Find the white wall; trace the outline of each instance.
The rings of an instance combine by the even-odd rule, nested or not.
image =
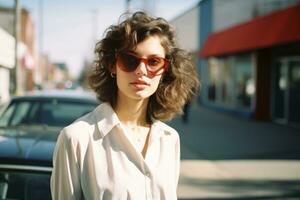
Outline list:
[[[194,52],[198,50],[198,46],[200,34],[198,30],[199,30],[199,15],[200,15],[198,6],[196,6],[190,10],[187,11],[181,15],[170,21],[170,22],[175,28],[177,35],[178,42],[181,48],[185,49],[191,52]]]
[[[300,0],[213,0],[213,32],[220,31],[227,28],[250,20],[258,16],[262,16],[268,14],[277,10],[284,9],[290,6],[300,3]]]
[[[14,66],[14,62],[15,53],[14,55],[15,44],[14,37],[13,37],[0,27],[0,67],[13,68]]]
[[[14,38],[8,33],[0,27],[0,103],[2,103],[8,101],[10,96],[9,92],[10,78],[10,69],[14,68],[15,59],[14,48],[15,45]]]
[[[9,75],[9,69],[8,69],[1,67],[0,68],[0,104],[9,100],[10,95],[9,94],[9,80],[10,82]]]
[[[255,5],[255,1],[253,0],[214,0],[213,3],[213,32],[219,31],[221,30],[232,26],[249,20],[253,18],[253,9]]]

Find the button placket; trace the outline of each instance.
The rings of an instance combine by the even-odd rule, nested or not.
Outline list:
[[[145,183],[146,195],[146,199],[149,200],[154,199],[152,198],[151,187],[151,175],[148,171],[148,174],[146,171],[145,176]]]

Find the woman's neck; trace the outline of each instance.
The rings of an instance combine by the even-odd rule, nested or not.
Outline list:
[[[120,120],[124,125],[133,126],[150,126],[147,122],[147,110],[148,100],[150,99],[136,100],[126,98],[122,98],[122,100],[118,100],[114,109]]]

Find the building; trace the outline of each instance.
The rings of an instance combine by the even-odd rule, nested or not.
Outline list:
[[[195,5],[194,7],[180,15],[170,21],[170,24],[175,27],[176,34],[178,42],[180,47],[187,50],[192,53],[196,55],[198,51],[199,35],[199,24],[197,20],[194,20],[198,18],[199,14],[199,10],[198,5]]]
[[[176,36],[177,40],[179,44],[179,47],[189,51],[189,52],[192,57],[194,64],[197,65],[197,58],[199,46],[199,24],[197,20],[199,15],[199,10],[198,5],[195,5],[194,7],[180,15],[171,20],[170,23],[175,29],[177,35]]]
[[[201,102],[207,106],[253,118],[257,120],[272,120],[276,122],[287,124],[295,126],[300,126],[300,106],[296,103],[300,101],[300,28],[299,24],[300,18],[300,1],[278,0],[269,1],[265,0],[255,1],[222,0],[203,0],[199,4],[207,9],[206,23],[211,24],[205,30],[200,30],[207,33],[202,39],[203,43],[199,46],[200,65],[202,81],[204,86],[201,95]]]
[[[300,126],[300,106],[296,104],[300,101],[300,28],[299,24],[300,18],[300,0],[254,0],[250,1],[234,0],[202,0],[194,7],[170,21],[178,31],[178,38],[182,47],[189,49],[190,43],[196,44],[198,51],[198,59],[197,64],[201,82],[201,92],[198,100],[201,105],[229,113],[262,121],[273,121],[294,126]],[[193,28],[189,28],[190,24],[198,24]],[[191,49],[192,53],[195,47]]]
[[[53,81],[57,83],[64,82],[70,79],[69,74],[69,73],[66,63],[55,63],[54,66],[55,66],[53,73]]]
[[[13,37],[7,32],[0,27],[0,78],[1,82],[0,87],[0,104],[9,100],[10,96],[10,72],[14,67],[15,58],[14,47],[15,42]]]
[[[20,19],[21,19],[20,36],[20,44],[18,50],[18,63],[21,76],[19,78],[20,83],[21,81],[20,87],[21,85],[20,91],[22,92],[34,89],[34,74],[37,67],[37,63],[38,56],[37,52],[36,43],[35,26],[30,16],[30,13],[26,9],[22,9]],[[6,8],[0,7],[0,27],[6,32],[10,35],[10,43],[13,43],[13,49],[14,47],[14,17],[14,10],[11,8]],[[14,84],[12,79],[9,79],[10,85]],[[4,48],[4,43],[0,45]]]

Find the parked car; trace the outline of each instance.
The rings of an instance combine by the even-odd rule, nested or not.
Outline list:
[[[52,156],[58,134],[61,128],[67,125],[82,115],[93,110],[99,104],[93,95],[83,92],[76,92],[72,91],[60,92],[53,91],[49,92],[45,91],[19,97],[12,98],[8,105],[0,116],[0,199],[18,199],[33,200],[42,199],[44,200],[51,199],[50,188],[50,177],[52,169]]]

